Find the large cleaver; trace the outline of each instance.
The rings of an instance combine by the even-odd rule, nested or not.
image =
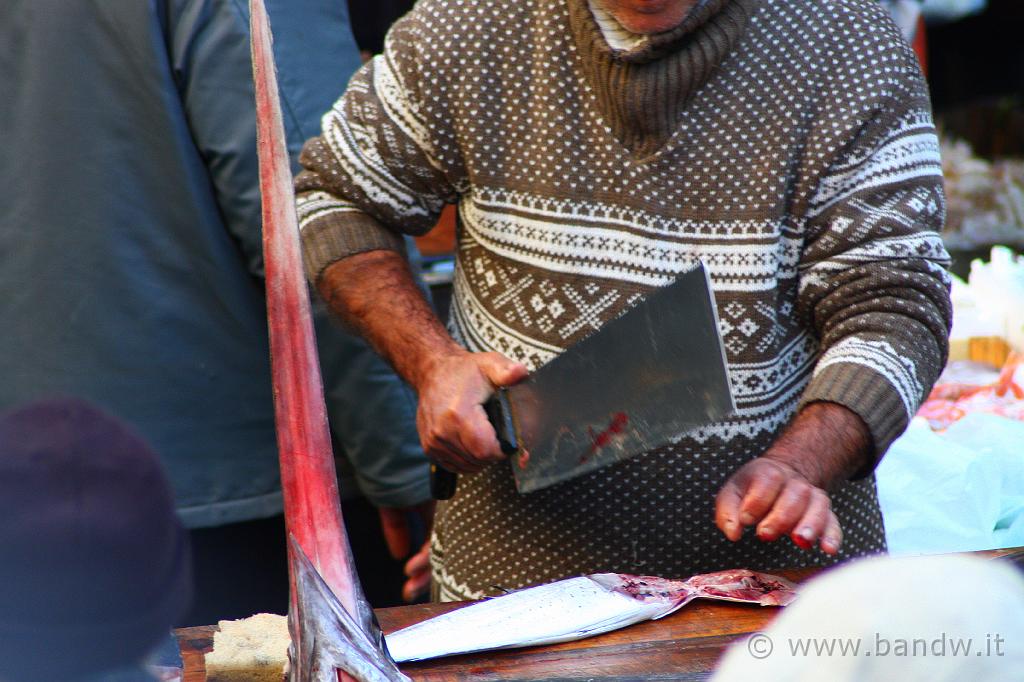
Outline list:
[[[665,287],[650,292],[644,300],[535,371],[520,384],[500,389],[485,407],[505,453],[510,455],[517,489],[524,494],[573,478],[672,442],[690,430],[725,417],[735,409],[708,276],[702,264]],[[455,475],[436,467],[432,471],[435,496],[444,500],[455,492]]]

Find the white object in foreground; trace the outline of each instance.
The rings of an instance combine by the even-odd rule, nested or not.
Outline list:
[[[573,578],[521,590],[467,606],[403,629],[386,636],[388,650],[396,662],[421,660],[469,652],[557,643],[576,640],[611,631],[639,622],[664,617],[698,597],[768,605],[784,605],[796,598],[795,586],[783,578],[741,569],[694,576],[686,580],[671,580],[655,577],[608,573]]]
[[[968,556],[932,556],[928,557],[877,557],[854,562],[819,575],[801,587],[801,601],[774,620],[766,630],[734,644],[724,658],[713,682],[964,682],[1018,682],[1024,678],[1024,576],[1010,564]]]

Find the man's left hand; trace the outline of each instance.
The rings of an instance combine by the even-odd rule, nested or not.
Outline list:
[[[842,541],[842,531],[827,492],[862,470],[872,459],[873,443],[869,429],[859,416],[842,405],[828,402],[815,402],[803,408],[792,423],[764,455],[745,464],[726,481],[716,499],[716,524],[729,540],[736,541],[742,536],[744,527],[755,526],[758,537],[766,542],[788,535],[800,548],[809,549],[819,545],[828,555],[837,553]]]
[[[836,554],[842,541],[841,527],[831,507],[830,498],[826,492],[813,484],[788,464],[763,456],[747,463],[728,479],[718,495],[716,503],[716,524],[730,540],[737,541],[742,535],[744,527],[756,525],[757,536],[763,541],[773,541],[788,534],[799,547],[808,549],[820,543],[821,549],[828,554]]]

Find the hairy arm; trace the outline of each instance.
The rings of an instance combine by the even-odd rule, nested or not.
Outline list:
[[[816,402],[808,405],[801,410],[793,422],[763,456],[790,467],[816,486],[826,490],[832,490],[868,467],[874,461],[873,446],[870,432],[860,417],[849,409],[836,403]]]
[[[351,81],[345,94],[322,119],[322,134],[306,143],[300,160],[305,169],[296,178],[297,206],[307,275],[337,315],[362,334],[418,393],[417,428],[424,451],[437,463],[455,472],[472,472],[503,456],[482,407],[497,385],[512,383],[526,374],[525,368],[495,353],[468,353],[451,339],[416,286],[403,257],[402,234],[419,235],[433,228],[444,205],[458,199],[457,188],[465,179],[450,120],[437,114],[445,108],[421,104],[447,92],[437,79],[423,77],[420,71],[431,48],[431,28],[415,10],[394,25],[384,53],[365,65]],[[377,85],[387,83],[387,97],[382,97]]]
[[[443,358],[467,353],[451,338],[419,290],[407,263],[400,253],[387,250],[376,250],[362,253],[337,261],[324,271],[318,289],[332,310],[363,335],[406,381],[415,387],[421,385],[431,366]]]
[[[455,343],[421,294],[402,255],[387,249],[360,253],[333,263],[323,273],[318,288],[330,307],[349,324],[358,330],[416,391],[419,397],[417,424],[422,445],[428,456],[452,471],[468,473],[480,470],[485,464],[504,458],[482,406],[497,386],[512,384],[526,376],[526,368],[496,353],[470,353]]]

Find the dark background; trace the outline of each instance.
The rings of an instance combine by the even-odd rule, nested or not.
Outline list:
[[[990,0],[982,13],[949,23],[928,25],[926,34],[928,76],[937,122],[945,131],[970,142],[976,153],[987,158],[1024,156],[1024,3],[1020,0]]]

